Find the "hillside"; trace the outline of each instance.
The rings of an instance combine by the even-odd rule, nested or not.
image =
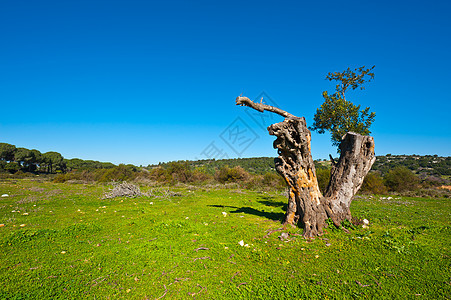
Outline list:
[[[428,155],[424,156],[414,155],[388,155],[384,156],[377,156],[374,164],[372,170],[381,172],[382,176],[390,170],[399,166],[403,166],[411,170],[418,175],[426,176],[430,175],[446,177],[451,176],[451,157],[440,157],[436,155]],[[227,165],[230,167],[240,166],[252,174],[264,174],[268,172],[275,172],[274,157],[257,157],[255,158],[243,158],[215,160],[184,161],[193,168],[199,168],[210,174],[214,174],[215,170]],[[315,160],[316,167],[322,169],[330,167],[330,161],[326,160]],[[161,163],[158,165],[149,165],[150,169],[160,166],[164,167],[169,163]]]

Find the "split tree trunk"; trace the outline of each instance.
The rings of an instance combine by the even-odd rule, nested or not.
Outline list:
[[[350,132],[344,136],[340,145],[341,154],[337,164],[332,160],[331,178],[324,197],[321,193],[317,181],[316,172],[311,153],[311,134],[306,124],[305,118],[299,118],[278,108],[260,103],[256,103],[245,97],[237,97],[236,104],[253,108],[260,112],[267,111],[274,112],[286,118],[283,122],[273,124],[268,127],[269,134],[277,137],[273,145],[278,151],[279,156],[275,159],[276,170],[285,180],[289,188],[288,205],[286,214],[283,221],[284,225],[296,225],[299,221],[304,230],[303,237],[314,237],[322,234],[328,218],[332,220],[335,226],[341,227],[341,222],[347,219],[351,221],[350,205],[353,197],[361,186],[365,177],[375,160],[374,149],[374,138]]]

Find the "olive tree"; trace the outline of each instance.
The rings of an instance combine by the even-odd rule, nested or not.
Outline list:
[[[332,158],[331,178],[323,196],[320,190],[315,167],[311,153],[311,133],[307,126],[305,118],[293,115],[279,108],[259,102],[254,102],[248,98],[239,96],[236,100],[236,105],[247,106],[260,112],[269,111],[284,117],[284,121],[268,126],[269,135],[277,136],[274,145],[279,155],[275,160],[275,166],[277,171],[283,178],[288,186],[289,190],[287,211],[283,220],[284,225],[295,225],[299,223],[304,229],[303,236],[308,237],[314,237],[322,234],[326,224],[326,219],[331,219],[335,226],[340,227],[343,220],[351,220],[350,205],[353,197],[361,186],[366,175],[375,161],[374,146],[374,138],[358,132],[347,132],[340,139],[339,147],[340,157],[336,163]],[[334,98],[344,100],[344,94],[347,88],[355,89],[365,82],[365,75],[372,75],[361,67],[361,75],[348,70],[342,73],[329,73],[328,79],[333,80],[337,77],[342,83],[337,88]],[[316,123],[315,126],[321,130],[333,130],[338,129],[342,130],[341,126],[323,125]],[[343,110],[337,121],[341,117],[346,119],[347,111]],[[357,120],[355,128],[366,127],[360,125]],[[346,126],[343,130],[347,130]]]

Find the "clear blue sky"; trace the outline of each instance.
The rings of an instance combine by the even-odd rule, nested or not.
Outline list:
[[[0,2],[0,141],[44,152],[57,151],[67,158],[77,158],[145,165],[162,161],[203,158],[221,153],[230,157],[277,156],[272,146],[273,138],[262,128],[283,119],[277,116],[254,120],[243,107],[235,106],[234,99],[242,93],[254,100],[263,90],[270,98],[266,100],[295,115],[305,116],[309,125],[317,108],[323,103],[322,90],[334,91],[334,84],[324,79],[328,72],[375,65],[375,79],[365,90],[349,93],[347,99],[364,107],[369,106],[377,115],[371,131],[376,143],[376,154],[436,154],[448,157],[451,153],[451,74],[451,1],[166,1],[97,1],[35,1],[5,0]],[[321,135],[312,133],[313,158],[326,158],[329,153],[335,154],[328,134]]]

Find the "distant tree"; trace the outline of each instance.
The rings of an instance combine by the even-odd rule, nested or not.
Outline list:
[[[41,164],[43,159],[42,154],[39,150],[33,149],[31,150],[33,157],[32,166],[32,170],[30,171],[34,171],[38,169],[36,168]]]
[[[24,148],[17,148],[14,155],[14,161],[18,163],[20,167],[23,171],[29,171],[31,165],[35,163],[35,153],[28,149]]]
[[[18,163],[16,162],[10,161],[12,162],[7,163],[4,167],[4,169],[10,172],[11,173],[15,173],[20,170],[20,167]]]
[[[58,167],[62,170],[66,169],[65,168],[64,158],[63,157],[60,153],[51,151],[52,152],[47,152],[43,154],[42,153],[42,158],[43,162],[47,167],[47,172],[49,173],[53,173]]]
[[[5,143],[0,143],[0,160],[7,161],[14,161],[14,156],[16,149],[17,148],[13,145]]]
[[[309,129],[322,134],[327,130],[331,132],[331,139],[334,146],[338,146],[341,142],[344,135],[348,132],[352,132],[367,136],[371,133],[369,129],[375,117],[375,113],[369,111],[369,106],[360,111],[360,105],[355,105],[351,102],[346,100],[345,94],[348,89],[354,90],[358,88],[364,89],[364,82],[370,82],[374,77],[374,73],[371,72],[375,66],[367,69],[363,66],[352,71],[350,68],[342,72],[336,72],[330,73],[325,77],[330,81],[334,80],[339,82],[336,86],[336,91],[330,96],[327,91],[323,91],[323,97],[325,101],[317,111],[314,117],[314,123]]]

